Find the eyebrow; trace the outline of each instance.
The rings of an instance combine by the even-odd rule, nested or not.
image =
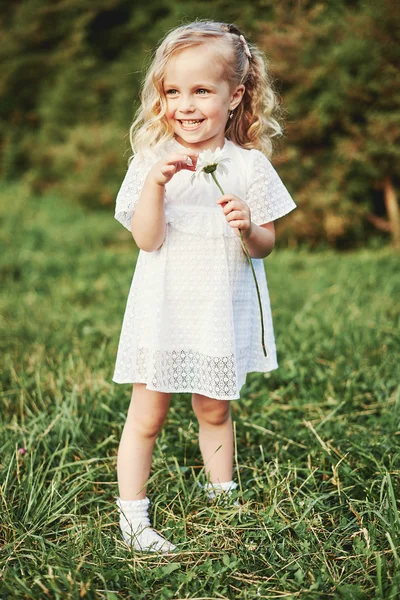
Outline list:
[[[193,85],[192,88],[210,88],[215,89],[217,86],[214,84],[209,83],[205,82],[201,82]],[[166,89],[166,87],[171,88],[177,88],[180,87],[172,83],[166,82],[164,81],[163,85]]]

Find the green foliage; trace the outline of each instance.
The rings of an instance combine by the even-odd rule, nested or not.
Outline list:
[[[400,77],[397,65],[400,59],[399,44],[400,18],[397,3],[390,0],[378,3],[370,0],[350,4],[345,2],[304,3],[288,17],[286,3],[279,3],[277,10],[278,32],[275,22],[262,23],[261,43],[272,57],[276,77],[282,82],[283,96],[287,110],[287,140],[284,151],[281,155],[282,171],[290,183],[300,207],[294,217],[297,236],[312,243],[325,238],[332,244],[351,245],[355,239],[364,239],[370,235],[375,213],[381,217],[386,215],[384,200],[384,179],[391,180],[397,189],[400,183],[398,165],[400,154]]]
[[[0,531],[0,597],[73,599],[234,598],[242,600],[278,597],[326,600],[331,598],[395,600],[400,594],[399,561],[400,532],[399,439],[400,409],[398,347],[399,303],[398,257],[388,249],[347,253],[276,250],[265,262],[271,296],[280,368],[268,374],[249,373],[240,401],[231,402],[235,441],[234,477],[240,484],[233,497],[241,506],[208,505],[195,480],[205,481],[198,441],[198,428],[187,394],[174,394],[165,426],[157,439],[148,489],[152,524],[179,547],[170,557],[135,553],[126,548],[120,535],[116,505],[116,454],[129,403],[131,387],[114,384],[111,379],[123,311],[137,255],[132,236],[108,215],[67,203],[49,192],[40,197],[31,196],[25,184],[2,187],[0,243],[1,308],[0,501],[2,524]]]
[[[278,143],[274,163],[300,208],[278,225],[281,242],[290,246],[327,244],[336,247],[360,246],[375,235],[377,226],[384,241],[394,232],[396,216],[387,214],[387,185],[399,188],[400,122],[400,77],[398,73],[400,17],[395,0],[303,2],[260,0],[229,2],[222,0],[201,2],[150,0],[144,4],[127,0],[104,0],[94,3],[88,0],[45,3],[41,0],[27,0],[8,5],[0,25],[2,74],[0,89],[3,101],[0,107],[0,161],[2,177],[8,180],[25,180],[33,193],[41,193],[51,188],[57,193],[91,208],[111,210],[131,152],[128,134],[138,104],[141,81],[156,44],[173,27],[197,18],[210,18],[237,23],[266,53],[271,62],[271,70],[285,110],[285,138]]]

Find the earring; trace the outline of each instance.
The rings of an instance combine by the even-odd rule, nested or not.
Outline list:
[[[232,119],[234,114],[233,111],[231,111],[229,117],[231,119]]]

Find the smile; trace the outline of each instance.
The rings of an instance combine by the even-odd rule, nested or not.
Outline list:
[[[182,128],[186,130],[194,130],[198,128],[204,120],[205,119],[200,119],[196,120],[192,119],[187,119],[183,120],[179,119],[178,120]]]

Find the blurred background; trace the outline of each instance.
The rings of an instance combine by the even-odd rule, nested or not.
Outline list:
[[[397,0],[337,0],[315,1],[229,0],[177,1],[87,0],[27,0],[8,3],[0,18],[1,50],[0,162],[2,187],[18,182],[12,196],[24,194],[39,204],[49,192],[61,203],[110,214],[131,153],[128,132],[137,106],[141,81],[156,44],[172,28],[200,17],[235,22],[249,39],[265,51],[283,110],[284,136],[276,140],[272,162],[298,205],[298,209],[277,223],[279,245],[293,247],[348,249],[388,246],[400,247],[399,176],[400,135],[400,13]]]

